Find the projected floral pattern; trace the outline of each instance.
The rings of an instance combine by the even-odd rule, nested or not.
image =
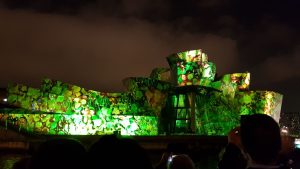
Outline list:
[[[18,84],[8,86],[8,103],[20,108],[0,110],[0,121],[2,125],[16,129],[22,132],[37,134],[72,135],[98,135],[118,132],[124,135],[157,135],[160,130],[163,134],[166,127],[166,121],[177,128],[181,132],[191,132],[202,135],[226,135],[229,130],[238,125],[240,115],[260,113],[267,114],[279,121],[282,99],[282,94],[270,91],[249,91],[250,81],[250,72],[226,74],[216,78],[216,65],[209,61],[207,54],[199,49],[172,54],[167,58],[170,68],[155,68],[151,73],[150,77],[132,77],[124,79],[123,82],[127,89],[125,92],[115,93],[108,93],[89,90],[82,87],[50,79],[43,79],[40,89]],[[191,114],[192,107],[195,107],[193,118]]]

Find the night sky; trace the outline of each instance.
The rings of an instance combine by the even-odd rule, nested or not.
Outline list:
[[[210,61],[216,63],[218,75],[229,73],[250,71],[251,75],[250,90],[271,90],[276,91],[284,95],[282,111],[287,112],[300,112],[299,100],[300,92],[300,23],[299,0],[253,0],[249,1],[233,0],[110,0],[0,0],[0,68],[1,74],[0,87],[7,87],[7,83],[20,83],[34,87],[39,87],[42,78],[47,77],[99,91],[116,92],[124,90],[122,79],[131,76],[149,76],[154,67],[168,67],[166,57],[171,54],[182,51],[201,48],[208,54]]]

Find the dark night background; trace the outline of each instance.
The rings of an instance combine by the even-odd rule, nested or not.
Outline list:
[[[0,66],[1,76],[0,87],[6,87],[8,83],[21,83],[35,87],[39,87],[42,78],[47,77],[99,91],[123,91],[122,79],[129,76],[148,76],[154,67],[168,67],[166,58],[169,54],[182,51],[201,48],[217,66],[218,75],[229,73],[250,71],[251,75],[251,90],[273,90],[284,94],[282,112],[300,112],[299,100],[300,92],[300,43],[299,0],[254,0],[250,1],[232,0],[137,0],[8,0],[0,0]]]

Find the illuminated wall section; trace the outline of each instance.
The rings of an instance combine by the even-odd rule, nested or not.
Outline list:
[[[207,90],[207,93],[197,93],[195,96],[195,115],[196,134],[203,135],[226,135],[233,128],[239,125],[240,119],[240,115],[247,115],[260,113],[261,114],[266,114],[272,116],[279,123],[280,112],[282,100],[282,95],[278,93],[269,91],[236,91],[234,98],[226,95],[220,91]],[[191,109],[192,102],[191,101],[192,94],[190,92],[185,94],[180,94],[177,96],[173,96],[172,101],[175,109],[173,113],[177,114],[176,115],[175,130],[178,134],[189,130],[189,121]]]
[[[175,133],[184,133],[184,131],[191,131],[191,117],[193,101],[194,99],[195,113],[195,134],[204,135],[226,135],[234,127],[239,125],[240,112],[237,108],[238,105],[234,102],[229,101],[226,97],[222,98],[223,94],[222,92],[213,90],[208,88],[204,88],[197,92],[190,92],[182,94],[173,95],[172,102],[174,109],[170,109],[177,117],[174,118],[176,119],[175,123],[173,122]]]
[[[211,92],[209,97],[197,96],[196,122],[197,126],[197,133],[203,135],[225,135],[233,128],[239,124],[240,115],[265,114],[272,116],[278,123],[279,121],[280,113],[282,101],[283,96],[278,93],[270,91],[236,91],[234,98],[226,96],[222,93],[218,92]]]
[[[128,92],[133,99],[132,101],[137,107],[142,108],[145,113],[159,117],[162,109],[165,105],[168,93],[172,88],[172,87],[171,83],[150,78],[138,77],[131,77],[133,78],[128,78],[124,79],[124,83],[127,88]]]
[[[34,111],[39,111],[60,113],[67,114],[80,114],[84,115],[88,112],[92,114],[104,108],[108,108],[111,114],[119,115],[120,114],[139,115],[145,113],[140,109],[136,109],[137,105],[133,104],[133,99],[129,93],[108,93],[100,92],[89,90],[73,85],[66,84],[59,81],[53,81],[46,79],[47,83],[43,83],[42,89],[35,89],[22,85],[9,86],[9,93],[8,102],[13,105],[18,106],[22,108]]]
[[[239,125],[239,112],[237,108],[236,110],[236,103],[223,98],[222,97],[223,93],[215,91],[212,91],[206,95],[197,95],[196,100],[197,109],[196,110],[196,119],[197,133],[203,135],[227,135],[228,132],[234,127]]]
[[[283,95],[280,94],[272,91],[250,91],[246,92],[238,92],[236,93],[236,97],[235,99],[239,106],[240,112],[241,115],[254,114],[258,113],[261,114],[266,114],[271,116],[278,122],[279,122],[281,107],[282,103]]]
[[[214,80],[216,72],[216,67],[214,63],[208,61],[208,57],[203,51],[199,49],[197,50],[193,50],[177,53],[170,56],[167,59],[171,68],[172,72],[172,78],[175,79],[174,81],[176,85],[180,86],[197,85],[207,86]]]
[[[250,85],[250,73],[246,72],[248,73],[236,73],[223,75],[218,81],[214,81],[211,85],[213,87],[219,90],[225,91],[223,90],[225,90],[229,92],[233,91],[233,90],[237,91],[238,90],[248,90]]]
[[[17,130],[21,132],[32,134],[57,135],[97,135],[110,134],[116,131],[120,132],[123,135],[157,135],[157,119],[152,116],[143,116],[121,115],[110,115],[107,111],[103,110],[100,116],[96,115],[86,116],[87,115],[71,114],[48,113],[42,112],[34,112],[23,109],[7,109],[0,112],[0,120],[3,125]]]
[[[278,123],[282,104],[282,100],[283,96],[281,94],[271,91],[249,91],[250,73],[236,73],[234,74],[229,74],[222,77],[220,81],[213,82],[219,84],[218,91],[213,91],[209,92],[206,96],[201,95],[197,95],[196,104],[197,105],[196,112],[196,117],[197,133],[203,135],[225,135],[233,128],[239,124],[240,115],[262,114],[266,114],[272,116]]]
[[[250,82],[250,73],[232,73],[234,74],[229,74],[223,75],[220,79],[220,80],[212,82],[209,86],[220,91],[226,96],[232,98],[235,96],[235,92],[240,91],[244,91],[249,90]]]
[[[157,68],[153,69],[150,75],[150,78],[152,79],[168,82],[172,82],[171,77],[171,70],[168,68]]]
[[[53,89],[59,88],[59,92],[52,92],[55,90],[47,91],[43,91],[39,89],[35,89],[22,85],[9,86],[9,93],[8,102],[13,105],[18,106],[22,108],[34,111],[39,111],[60,113],[67,114],[84,114],[88,111],[94,111],[94,112],[103,107],[109,107],[113,106],[118,107],[118,103],[119,98],[124,97],[121,93],[102,93],[94,91],[90,91],[86,92],[85,90],[80,88],[76,86],[72,86],[70,89],[62,90],[65,87],[60,87],[54,86]],[[124,107],[123,105],[119,107]],[[122,105],[122,103],[119,104]]]
[[[132,93],[106,93],[89,90],[83,88],[58,81],[54,81],[49,79],[44,79],[41,89],[36,89],[21,85],[12,85],[8,87],[9,96],[7,101],[11,104],[33,112],[34,113],[27,116],[38,117],[37,113],[56,113],[56,118],[62,114],[62,117],[70,117],[83,118],[82,122],[70,124],[74,126],[93,125],[97,128],[82,133],[89,134],[97,129],[104,128],[107,124],[112,129],[103,131],[108,132],[111,130],[121,130],[121,133],[125,134],[139,134],[152,135],[153,133],[157,133],[157,122],[153,122],[156,120],[162,106],[160,101],[164,98],[157,89],[163,89],[165,86],[157,82],[156,88],[148,85],[154,85],[154,80],[145,80],[143,90],[136,90]],[[125,120],[132,116],[134,120],[126,121],[137,123],[136,127],[129,127],[128,129],[117,125],[123,123],[120,119],[124,119]],[[154,130],[151,132],[141,132],[139,128],[145,125],[144,121],[152,121],[147,128]],[[108,123],[101,123],[100,127],[96,127],[99,123],[99,120],[106,120]],[[29,131],[37,131],[35,128]],[[130,131],[136,128],[136,132]],[[65,132],[66,133],[75,133],[70,131]],[[103,116],[110,117],[104,119]],[[49,128],[49,123],[45,126]],[[62,121],[62,123],[66,123],[66,121]],[[142,79],[140,79],[142,85]],[[111,125],[112,122],[115,125]],[[48,133],[52,134],[53,132]]]

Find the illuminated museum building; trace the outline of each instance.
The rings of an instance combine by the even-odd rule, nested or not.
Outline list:
[[[216,79],[216,66],[201,49],[172,54],[167,58],[170,68],[155,68],[149,77],[129,77],[122,81],[128,90],[120,93],[107,93],[90,90],[81,87],[50,79],[43,80],[39,89],[17,84],[7,86],[7,103],[18,108],[0,108],[0,119],[2,126],[22,132],[38,134],[55,135],[99,135],[119,132],[123,135],[144,135],[177,134],[218,135],[224,135],[235,126],[239,125],[240,115],[260,113],[267,114],[279,121],[283,95],[272,91],[249,91],[250,79],[250,72],[226,74]]]

